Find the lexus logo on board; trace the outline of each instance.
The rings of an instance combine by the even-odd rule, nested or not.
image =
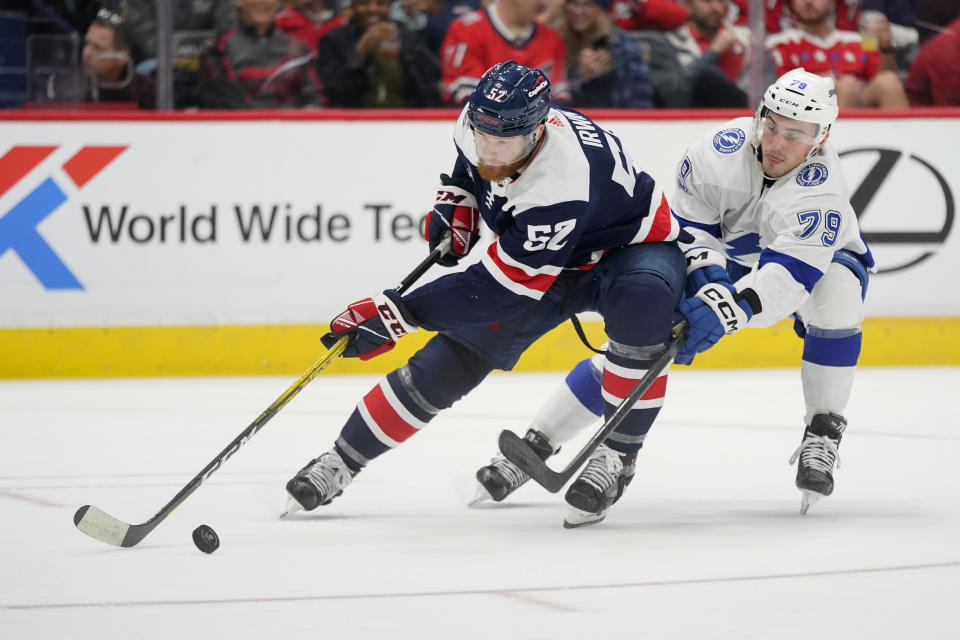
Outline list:
[[[917,189],[918,185],[912,182],[904,169],[909,161],[932,176],[941,191],[938,195],[943,198],[943,219],[939,230],[929,231],[923,230],[861,231],[867,243],[875,247],[882,244],[916,246],[916,254],[896,261],[884,260],[879,265],[879,273],[887,273],[906,269],[922,262],[934,254],[939,247],[943,245],[953,226],[955,210],[953,195],[949,185],[942,173],[930,163],[914,154],[905,154],[902,150],[885,148],[858,148],[839,152],[841,159],[871,153],[876,159],[860,184],[853,191],[850,197],[851,204],[863,229],[869,219],[866,213],[882,186],[888,181],[892,181],[894,188],[908,191]],[[898,220],[909,223],[911,211],[906,211]],[[883,204],[877,201],[874,205],[874,212]],[[931,201],[939,202],[939,196]]]

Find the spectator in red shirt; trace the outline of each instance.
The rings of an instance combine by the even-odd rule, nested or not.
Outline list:
[[[763,0],[764,10],[764,26],[767,34],[780,33],[783,29],[793,27],[793,18],[789,9],[789,0]],[[835,26],[841,30],[857,30],[862,0],[837,0],[836,10],[834,14]],[[727,16],[728,23],[740,26],[749,26],[749,8],[750,0],[729,0],[729,8]]]
[[[688,19],[689,15],[687,10],[672,0],[612,0],[610,12],[616,25],[626,31],[644,30],[671,31],[679,27]]]
[[[697,57],[705,56],[735,84],[739,81],[743,67],[746,50],[744,43],[749,36],[744,32],[738,33],[725,23],[727,8],[726,0],[684,0],[684,5],[690,13],[690,19],[675,32],[675,36],[684,42],[687,49]]]
[[[291,38],[307,44],[316,54],[318,41],[327,33],[346,24],[345,18],[334,10],[328,9],[328,0],[295,0],[290,5],[281,11],[274,20],[276,27]],[[335,0],[329,0],[331,5]]]
[[[909,104],[898,75],[889,23],[882,16],[874,28],[878,49],[863,46],[863,38],[858,32],[839,30],[834,25],[835,0],[792,0],[790,7],[798,26],[767,38],[766,46],[772,57],[778,76],[793,68],[800,67],[822,76],[832,76],[835,81],[840,109],[859,107],[907,108]]]
[[[937,35],[925,42],[911,65],[906,82],[906,90],[911,106],[935,106],[960,105],[960,18],[957,18]]]
[[[483,9],[472,12],[452,22],[441,49],[441,60],[445,99],[458,107],[469,97],[486,71],[499,62],[513,60],[522,65],[540,69],[550,78],[553,101],[567,104],[571,98],[565,65],[566,50],[564,42],[558,33],[547,25],[536,23],[537,17],[545,7],[544,0],[499,0]]]

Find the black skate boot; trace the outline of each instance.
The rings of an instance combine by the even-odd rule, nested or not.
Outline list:
[[[803,492],[801,507],[801,514],[806,514],[809,508],[822,496],[830,496],[834,489],[833,470],[835,464],[839,468],[838,448],[847,423],[843,417],[833,413],[815,415],[806,429],[801,444],[790,458],[790,464],[799,461],[795,485]]]
[[[476,474],[476,478],[479,484],[474,500],[469,504],[473,505],[489,500],[499,503],[530,479],[529,475],[502,455],[502,453],[492,458],[490,464],[479,469]],[[530,429],[523,438],[541,459],[545,460],[555,452],[545,436],[538,431]]]
[[[637,452],[623,455],[602,443],[593,453],[586,466],[577,479],[571,484],[566,493],[565,500],[570,506],[564,524],[564,528],[574,528],[598,523],[604,519],[607,511],[622,495],[626,487],[634,477]]]
[[[291,497],[288,501],[287,510],[283,515],[302,509],[307,511],[314,510],[317,506],[329,504],[333,499],[340,495],[345,487],[350,484],[354,475],[334,448],[305,465],[286,485],[286,490]]]

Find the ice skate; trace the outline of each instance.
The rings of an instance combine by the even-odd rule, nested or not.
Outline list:
[[[286,485],[286,489],[290,496],[286,510],[281,517],[302,509],[307,511],[314,510],[317,506],[329,504],[333,499],[340,495],[345,487],[352,481],[354,474],[347,466],[336,450],[332,449],[305,465]]]
[[[830,496],[834,489],[833,470],[835,464],[839,468],[838,447],[847,423],[843,417],[833,413],[815,415],[806,429],[801,444],[790,458],[790,464],[798,462],[796,486],[802,491],[801,514],[805,515],[809,509],[821,496]]]
[[[571,484],[566,493],[565,499],[569,506],[564,522],[564,528],[575,528],[599,523],[604,519],[608,510],[622,495],[625,488],[631,481],[635,472],[636,453],[622,454],[602,444],[593,453],[586,466],[577,479]]]
[[[529,480],[530,476],[516,465],[499,453],[493,457],[490,464],[479,469],[476,474],[478,485],[476,493],[469,506],[488,501],[500,502]],[[530,429],[526,434],[524,439],[543,461],[555,452],[546,437],[540,432]]]

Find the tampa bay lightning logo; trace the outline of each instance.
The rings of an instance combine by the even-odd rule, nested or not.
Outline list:
[[[713,145],[718,152],[725,154],[730,154],[739,150],[743,145],[746,139],[746,135],[743,129],[737,128],[727,128],[717,133],[713,139]]]
[[[810,187],[817,186],[825,182],[828,176],[828,169],[823,163],[812,163],[802,168],[796,178],[797,184],[804,187]]]

